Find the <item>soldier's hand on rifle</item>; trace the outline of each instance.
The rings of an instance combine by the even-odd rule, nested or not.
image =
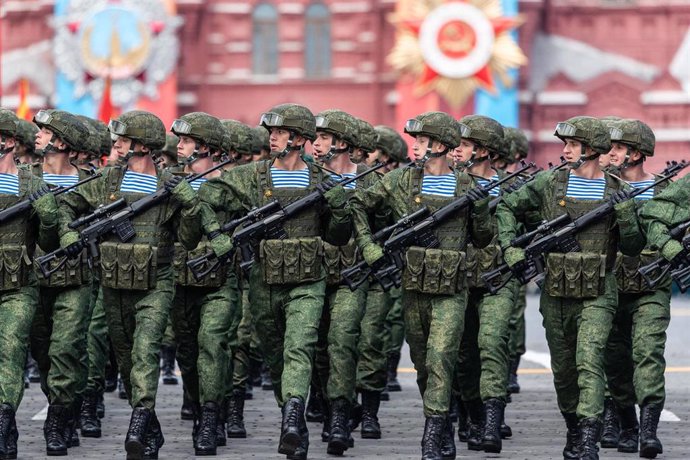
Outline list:
[[[233,249],[233,245],[232,240],[226,233],[220,233],[214,237],[210,237],[210,245],[213,251],[217,258],[221,258],[227,254]]]
[[[29,196],[30,201],[40,220],[45,226],[51,226],[57,224],[58,214],[58,206],[55,198],[48,187],[43,187]]]
[[[687,259],[687,255],[682,244],[676,240],[670,239],[661,249],[661,255],[674,266],[674,264],[683,263],[683,259]]]
[[[507,247],[504,252],[504,259],[506,263],[510,268],[512,272],[517,279],[530,279],[535,273],[535,267],[526,258],[524,248]]]
[[[193,207],[197,203],[198,199],[197,194],[188,182],[181,176],[173,176],[165,182],[164,186],[172,195],[175,200],[184,208],[188,209]]]
[[[347,203],[348,199],[348,195],[344,188],[344,187],[337,185],[324,193],[324,197],[328,203],[329,207],[336,209],[340,209]]]
[[[374,267],[378,261],[379,261],[385,256],[382,249],[378,244],[372,243],[364,247],[362,254],[365,261],[370,267]]]
[[[489,193],[482,187],[475,187],[467,192],[467,196],[475,203],[488,198],[489,197]]]
[[[610,201],[615,205],[623,203],[630,200],[630,199],[632,195],[632,191],[630,190],[620,190],[611,195]]]
[[[318,189],[321,193],[325,195],[325,193],[334,188],[337,184],[337,182],[332,179],[328,179],[320,183],[316,184],[315,188]]]
[[[60,245],[64,250],[68,258],[74,258],[79,255],[84,247],[79,236],[79,233],[75,231],[71,231],[64,234],[60,239]]]

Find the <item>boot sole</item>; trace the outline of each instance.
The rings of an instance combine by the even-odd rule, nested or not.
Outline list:
[[[299,433],[289,432],[280,437],[279,453],[287,455],[293,455],[299,446],[301,441]]]
[[[618,446],[618,441],[607,441],[601,440],[600,444],[602,448],[607,448],[605,449],[613,448],[617,448]]]
[[[381,434],[379,433],[363,433],[365,432],[361,433],[361,438],[364,439],[381,439]]]
[[[217,455],[217,451],[216,449],[210,450],[199,450],[195,449],[195,455],[198,456],[215,456]]]
[[[177,379],[173,380],[171,379],[163,379],[163,384],[166,385],[178,385],[179,383]]]
[[[102,432],[101,431],[93,432],[86,432],[82,430],[81,432],[81,436],[83,437],[90,438],[99,438],[102,436]]]
[[[127,455],[127,460],[140,460],[144,458],[145,445],[141,442],[135,441],[130,441],[125,443],[125,448]]]
[[[663,453],[663,451],[661,451],[655,447],[642,447],[639,452],[639,456],[642,458],[648,458],[652,459],[656,458],[659,454]]]
[[[235,433],[227,432],[227,437],[233,439],[243,439],[247,437],[247,434],[245,433]]]
[[[632,448],[626,448],[618,447],[617,450],[618,452],[625,453],[637,453],[638,451],[637,445],[636,447]]]
[[[68,455],[68,451],[66,450],[62,451],[62,450],[60,451],[47,451],[46,454],[48,456],[66,456]]]
[[[491,444],[482,444],[482,450],[487,453],[500,453],[502,449],[502,447]]]
[[[348,449],[347,440],[339,439],[331,439],[328,443],[327,449],[327,453],[331,455],[336,455],[340,456]]]

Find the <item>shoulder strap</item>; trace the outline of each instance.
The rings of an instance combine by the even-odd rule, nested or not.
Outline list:
[[[555,172],[555,176],[556,192],[555,196],[560,198],[565,196],[567,192],[568,185],[570,173],[570,168],[563,168]]]
[[[464,173],[458,170],[454,171],[455,178],[457,183],[455,192],[455,196],[459,196],[465,193],[472,185],[472,177],[468,173]]]
[[[257,170],[260,188],[263,190],[271,188],[270,171],[270,167],[273,161],[271,160],[261,160],[257,165]]]
[[[421,194],[423,177],[423,169],[419,168],[409,168],[410,179],[410,191],[411,195],[410,195],[412,199],[420,194]]]

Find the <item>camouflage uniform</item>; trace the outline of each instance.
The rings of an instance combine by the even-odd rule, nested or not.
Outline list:
[[[488,221],[488,198],[471,211],[467,210],[435,229],[440,241],[439,250],[412,246],[406,253],[407,264],[403,276],[403,290],[402,299],[407,337],[413,362],[417,371],[417,383],[424,402],[424,413],[427,419],[422,444],[423,454],[432,454],[440,450],[441,434],[445,426],[450,402],[451,382],[460,341],[467,298],[461,261],[464,257],[464,250],[470,235],[480,247],[486,246],[492,234]],[[394,221],[426,205],[433,211],[451,202],[455,198],[421,193],[424,170],[420,168],[404,168],[387,173],[383,179],[368,189],[357,190],[351,204],[358,243],[368,263],[373,264],[382,254],[378,244],[373,241],[368,217],[382,210],[390,210]],[[459,128],[455,120],[442,112],[427,112],[408,122],[407,131],[414,136],[423,135],[442,145],[445,151],[434,153],[430,145],[422,162],[431,157],[440,157],[460,143]],[[475,185],[470,177],[461,173],[455,173],[456,184],[454,194],[457,198]],[[425,277],[419,273],[428,272]],[[448,286],[446,291],[440,286]]]
[[[616,248],[619,234],[621,252],[632,255],[640,251],[643,244],[634,210],[634,201],[615,205],[615,213],[577,233],[576,238],[583,252],[545,254],[546,276],[540,304],[551,360],[559,407],[567,422],[569,433],[564,456],[573,459],[573,442],[577,432],[577,422],[580,421],[581,452],[594,452],[601,424],[605,388],[604,365],[604,351],[616,308],[616,281],[611,271],[615,263]],[[566,213],[575,218],[609,200],[615,192],[628,188],[623,182],[605,173],[605,189],[603,199],[584,200],[567,197],[566,193],[570,169],[566,168],[558,171],[541,173],[532,181],[503,198],[496,211],[499,234],[499,243],[504,250],[504,259],[514,270],[519,271],[524,260],[524,250],[510,247],[510,243],[517,233],[518,225],[516,218],[530,211],[539,211],[547,221]],[[573,167],[579,167],[582,162],[596,160],[598,154],[610,150],[610,139],[604,125],[596,119],[589,117],[576,117],[557,125],[556,135],[563,139],[575,139],[582,144],[580,159]],[[586,157],[588,146],[594,153]]]

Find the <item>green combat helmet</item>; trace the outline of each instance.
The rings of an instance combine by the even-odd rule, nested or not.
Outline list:
[[[252,132],[252,144],[251,149],[253,155],[260,155],[263,151],[270,152],[270,148],[269,135],[267,130],[262,126],[255,126],[257,127],[251,128]]]
[[[3,155],[12,151],[14,147],[10,148],[6,147],[6,138],[17,138],[17,125],[18,119],[14,112],[8,109],[0,108],[0,157]]]
[[[377,134],[376,148],[389,157],[387,163],[399,162],[398,163],[407,161],[407,146],[404,140],[396,130],[384,125],[379,125],[374,128]]]
[[[357,118],[356,121],[358,129],[353,147],[360,152],[353,151],[351,154],[351,161],[354,163],[360,163],[366,159],[368,155],[376,150],[376,141],[378,136],[373,126],[365,120]]]
[[[410,119],[405,123],[404,132],[416,138],[420,135],[428,136],[432,141],[436,140],[446,147],[443,151],[435,153],[431,152],[432,142],[429,142],[427,149],[423,158],[415,162],[417,167],[420,168],[430,159],[440,157],[447,154],[449,150],[456,148],[460,143],[461,140],[459,123],[449,115],[443,112],[425,112],[412,119]]]
[[[299,135],[310,141],[314,141],[316,137],[316,127],[315,118],[312,112],[306,107],[298,104],[290,103],[286,103],[274,107],[269,111],[262,114],[260,118],[260,124],[270,131],[271,128],[283,128],[290,132],[290,136],[286,148],[281,152],[271,152],[281,159],[291,151],[297,151],[302,149],[303,146],[293,147],[294,136]]]
[[[492,157],[494,160],[500,158],[508,161],[505,154],[504,131],[503,126],[497,121],[489,117],[478,115],[469,115],[459,119],[461,137],[471,141],[475,147],[470,158],[466,163],[466,167],[486,160]],[[488,157],[476,158],[476,152],[478,148],[485,148],[489,153]]]
[[[101,134],[93,123],[91,118],[81,115],[77,115],[77,117],[87,129],[89,132],[89,136],[84,141],[80,150],[82,152],[90,154],[92,160],[100,155],[101,149]]]
[[[35,155],[35,147],[36,135],[38,131],[38,127],[33,123],[27,120],[19,119],[17,123],[16,141],[24,147],[26,154]]]
[[[572,166],[573,169],[577,169],[586,161],[594,160],[600,155],[605,154],[610,151],[611,147],[610,134],[605,124],[596,118],[587,116],[577,116],[557,124],[554,135],[565,142],[568,139],[574,139],[580,142],[582,145],[580,157]],[[590,147],[594,153],[588,157],[586,154],[586,147]]]
[[[644,161],[644,157],[651,157],[654,155],[655,143],[655,135],[649,126],[640,120],[632,119],[624,119],[610,124],[609,127],[611,142],[618,142],[642,153],[642,158],[639,162]],[[634,164],[628,163],[629,152],[627,153],[624,165],[633,166]]]
[[[335,142],[332,143],[329,152],[320,160],[325,161],[329,161],[338,154],[345,153],[349,153],[357,142],[358,123],[356,119],[351,115],[341,110],[334,109],[330,109],[321,112],[315,116],[316,126],[316,131],[323,131],[334,136],[334,140],[341,140],[348,145],[342,149],[336,149]]]
[[[178,161],[177,146],[179,142],[178,136],[171,134],[166,134],[166,141],[163,148],[155,151],[152,154],[154,161],[159,168],[168,168],[178,166]]]
[[[71,151],[76,152],[80,151],[90,135],[89,130],[78,117],[68,112],[60,110],[40,110],[33,118],[34,123],[40,128],[45,128],[53,132],[53,136],[44,150],[44,155],[51,152],[64,153]],[[68,148],[64,150],[59,150],[54,147],[54,140],[59,139],[66,143]]]
[[[211,155],[215,152],[222,149],[224,129],[219,119],[213,116],[203,112],[193,112],[184,115],[173,122],[170,131],[178,136],[186,136],[195,140],[195,147],[192,155],[182,161],[185,165],[189,165],[198,159],[207,157]],[[207,145],[209,149],[209,153],[202,153],[199,150],[202,145]]]
[[[110,120],[109,126],[109,130],[114,140],[121,136],[132,140],[129,151],[120,161],[126,162],[135,155],[144,156],[149,152],[134,152],[134,147],[137,142],[147,148],[151,152],[160,149],[165,145],[166,137],[166,130],[162,121],[154,114],[146,111],[134,110],[122,114],[115,120]]]
[[[504,127],[504,137],[507,151],[509,152],[511,160],[510,162],[513,163],[517,161],[525,159],[528,155],[529,151],[529,142],[523,131],[519,129],[510,127]]]
[[[98,133],[99,145],[97,153],[99,157],[100,156],[109,155],[112,147],[112,140],[106,124],[99,120],[90,117],[86,117],[86,122],[90,124],[96,131]]]
[[[227,153],[234,152],[238,153],[240,156],[238,163],[243,164],[249,161],[242,161],[242,156],[248,156],[252,154],[253,134],[252,128],[245,124],[233,119],[225,119],[221,121],[226,134],[226,144],[223,151]]]

